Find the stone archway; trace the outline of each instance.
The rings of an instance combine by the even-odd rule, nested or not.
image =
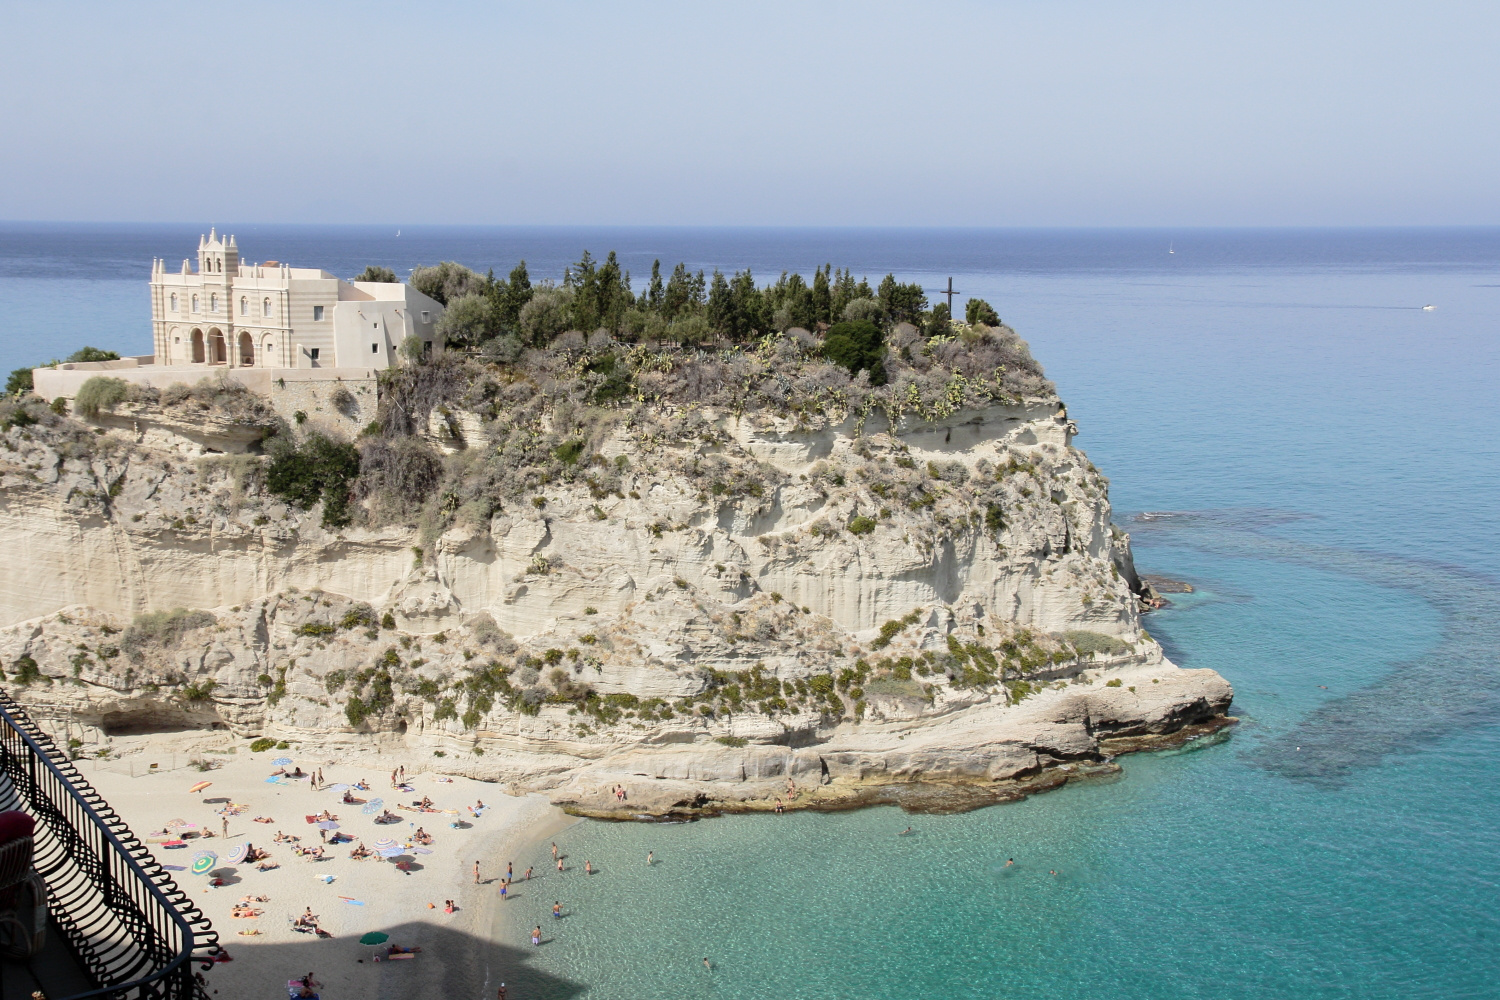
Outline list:
[[[242,332],[239,337],[239,364],[243,367],[253,367],[255,363],[255,352],[252,338],[248,332]]]
[[[209,333],[208,344],[209,352],[208,363],[212,365],[227,364],[227,350],[223,332],[216,328],[212,328]]]
[[[205,344],[203,330],[195,328],[191,334],[191,362],[195,364],[202,364],[206,362],[205,349]]]

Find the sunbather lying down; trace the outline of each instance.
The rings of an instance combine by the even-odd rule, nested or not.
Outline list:
[[[387,956],[421,953],[421,947],[404,947],[394,944],[390,944],[387,949]]]

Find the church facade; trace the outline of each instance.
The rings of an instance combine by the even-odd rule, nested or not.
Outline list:
[[[396,363],[402,342],[414,336],[427,354],[443,349],[433,331],[443,305],[404,283],[346,281],[320,269],[293,267],[276,261],[242,264],[234,236],[221,238],[213,231],[199,243],[196,271],[186,258],[177,272],[168,272],[164,259],[153,260],[150,284],[155,366],[306,369],[329,368],[384,368]]]

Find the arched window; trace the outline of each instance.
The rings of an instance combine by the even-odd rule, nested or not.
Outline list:
[[[199,312],[199,298],[195,293],[191,298],[191,311],[195,313]]]
[[[272,307],[270,297],[263,298],[263,316],[268,317],[272,316]]]
[[[176,293],[173,293],[170,298],[170,309],[174,312],[178,310],[178,297]]]
[[[210,298],[210,312],[217,312],[217,296],[215,292]]]
[[[240,315],[244,316],[248,314],[248,297],[242,296],[240,304]]]

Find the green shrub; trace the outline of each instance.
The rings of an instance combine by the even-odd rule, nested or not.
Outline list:
[[[585,448],[585,442],[581,440],[570,440],[554,448],[554,455],[565,465],[573,465],[577,463]]]
[[[1061,637],[1074,646],[1080,655],[1100,653],[1107,655],[1114,655],[1132,652],[1134,647],[1120,639],[1099,633],[1088,631],[1077,630],[1064,632]]]
[[[333,441],[319,434],[310,434],[300,447],[282,445],[272,449],[274,454],[266,475],[267,489],[305,511],[321,500],[324,505],[322,523],[326,528],[346,527],[352,520],[350,512],[350,487],[360,471],[360,454],[352,444]]]
[[[739,748],[747,746],[749,741],[745,738],[733,736],[722,736],[714,738],[716,742],[729,747]]]
[[[901,619],[887,621],[881,628],[879,636],[871,644],[871,649],[884,649],[905,628],[916,624],[920,619],[921,609],[914,609]]]
[[[375,627],[377,623],[375,613],[370,606],[363,604],[357,604],[349,609],[342,618],[340,622],[340,627],[347,630],[363,626],[371,628]]]
[[[870,384],[876,386],[885,384],[885,371],[882,361],[884,352],[882,332],[876,324],[868,320],[855,320],[836,323],[828,331],[823,344],[823,353],[829,360],[846,368],[853,376],[863,369],[870,373]]]
[[[254,753],[260,753],[274,748],[276,744],[276,740],[265,737],[254,740],[250,745],[250,750]]]
[[[18,684],[25,686],[37,681],[47,682],[49,679],[42,674],[35,660],[28,655],[23,655],[16,661],[13,669],[12,678]]]
[[[987,530],[993,533],[1001,531],[1005,526],[1002,507],[997,503],[991,503],[986,506],[985,523]]]
[[[327,623],[313,622],[305,622],[294,630],[297,635],[313,637],[321,637],[331,635],[337,631],[335,626]]]
[[[365,719],[369,713],[363,700],[356,695],[349,698],[345,708],[346,718],[351,726],[358,727]]]
[[[181,699],[187,703],[199,703],[210,700],[211,694],[217,685],[215,679],[207,678],[200,682],[184,687],[180,693]]]
[[[848,530],[855,535],[863,535],[870,534],[875,528],[877,524],[875,519],[864,515],[860,515],[853,518],[848,525]]]
[[[86,346],[69,355],[64,361],[71,363],[97,362],[119,360],[120,356],[116,351],[95,348],[91,346]]]
[[[96,376],[86,380],[79,389],[75,399],[75,408],[77,412],[92,419],[97,417],[102,409],[109,409],[126,399],[129,392],[128,384],[120,379],[101,376]]]
[[[211,612],[178,608],[170,611],[145,613],[136,617],[131,625],[125,630],[120,646],[129,654],[136,657],[147,647],[171,648],[176,646],[189,631],[214,625],[218,621]]]
[[[1105,686],[1110,687],[1117,688],[1122,686],[1122,679],[1116,678],[1106,682]]]

